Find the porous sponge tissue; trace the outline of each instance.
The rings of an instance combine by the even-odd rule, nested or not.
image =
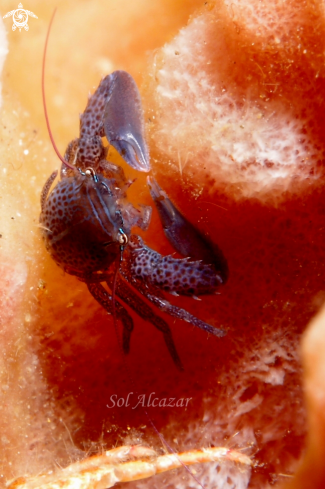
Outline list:
[[[323,173],[316,167],[323,155],[309,129],[310,121],[313,116],[308,105],[311,88],[303,77],[292,88],[292,71],[296,70],[298,76],[309,53],[309,41],[307,26],[310,31],[311,14],[297,2],[269,6],[264,2],[237,1],[226,4],[218,2],[209,10],[196,18],[156,55],[153,77],[157,82],[155,97],[157,115],[155,123],[157,149],[182,176],[188,171],[194,172],[200,182],[205,173],[216,180],[216,186],[212,190],[223,188],[234,199],[257,197],[263,200],[282,200],[285,191],[295,191],[298,186],[315,182]],[[312,76],[317,80],[323,71],[323,53],[316,53],[315,59],[304,69],[306,78]],[[238,74],[246,63],[243,73]],[[297,100],[290,100],[294,94]]]

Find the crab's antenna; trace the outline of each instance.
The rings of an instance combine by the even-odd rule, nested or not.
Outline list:
[[[77,169],[65,160],[61,155],[57,147],[52,134],[47,110],[45,92],[45,68],[47,48],[49,36],[51,28],[54,18],[56,12],[56,8],[55,8],[52,15],[48,29],[44,49],[42,67],[42,93],[44,113],[46,121],[49,136],[51,140],[52,146],[61,162],[68,167],[74,170]]]
[[[120,248],[120,253],[117,258],[116,264],[116,268],[114,272],[112,286],[112,312],[115,330],[118,342],[123,355],[123,349],[119,334],[117,323],[116,308],[116,288],[119,271],[122,260],[123,254],[123,248]]]

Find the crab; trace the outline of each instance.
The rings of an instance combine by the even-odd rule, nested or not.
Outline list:
[[[151,175],[147,179],[150,192],[159,214],[167,238],[178,253],[184,257],[163,256],[146,245],[140,236],[131,233],[135,225],[145,231],[150,225],[151,206],[136,207],[127,199],[127,190],[132,182],[126,178],[123,169],[107,160],[107,149],[101,139],[105,137],[130,166],[138,171],[147,172],[151,170],[147,145],[145,140],[143,115],[139,91],[131,75],[124,71],[116,71],[103,78],[94,94],[89,98],[87,106],[80,118],[80,136],[68,145],[61,168],[60,179],[53,190],[49,192],[58,172],[53,173],[45,183],[41,196],[41,208],[40,223],[46,247],[55,262],[68,273],[77,277],[86,283],[90,293],[107,311],[121,321],[123,326],[122,343],[124,354],[130,351],[130,339],[133,328],[133,320],[122,302],[130,307],[141,317],[150,322],[162,333],[169,352],[178,369],[183,369],[168,323],[154,312],[147,302],[140,297],[139,293],[160,310],[174,317],[188,322],[217,337],[223,337],[225,332],[206,323],[183,309],[171,304],[165,297],[165,293],[195,297],[216,292],[219,286],[226,282],[228,275],[227,263],[221,250],[202,235],[178,210]],[[110,294],[102,283],[110,289]]]

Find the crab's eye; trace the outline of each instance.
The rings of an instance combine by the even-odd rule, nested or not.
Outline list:
[[[98,182],[98,178],[94,169],[90,167],[86,168],[86,169],[84,173],[87,177],[90,177],[91,176],[95,182]]]
[[[124,246],[125,245],[128,243],[128,238],[126,234],[124,233],[122,229],[119,229],[118,242],[119,240],[120,245]]]

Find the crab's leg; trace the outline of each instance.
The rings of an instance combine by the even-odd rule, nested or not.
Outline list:
[[[58,172],[59,171],[54,171],[47,180],[43,187],[41,194],[41,200],[40,198],[41,204],[41,208],[42,212],[43,212],[45,208],[45,204],[52,184],[57,176]]]
[[[178,369],[182,371],[183,367],[175,346],[169,325],[161,318],[155,314],[147,304],[124,282],[119,278],[117,278],[116,295],[121,299],[141,317],[150,322],[163,334],[166,345],[173,360]],[[109,314],[113,314],[112,301],[112,297],[99,282],[105,281],[110,288],[113,277],[112,273],[108,272],[99,276],[94,274],[87,279],[80,277],[82,281],[85,281],[90,292],[97,302],[102,305]],[[125,354],[129,354],[130,344],[130,337],[133,330],[133,321],[125,309],[120,303],[116,301],[115,305],[118,317],[122,321],[123,327],[123,350]]]
[[[149,155],[144,135],[144,127],[141,100],[139,92],[135,82],[131,76],[127,72],[121,71],[116,71],[103,79],[94,94],[90,97],[86,108],[80,119],[80,140],[90,139],[96,136],[106,136],[110,144],[112,144],[130,166],[140,171],[150,171]]]
[[[208,241],[177,209],[168,197],[166,193],[161,189],[153,177],[148,177],[147,179],[150,192],[158,211],[164,230],[166,236],[171,243],[178,252],[185,257],[189,257],[192,260],[199,260],[208,265],[212,265],[221,283],[226,283],[228,276],[228,266],[225,258],[218,246]]]
[[[182,371],[183,367],[180,358],[176,349],[170,328],[167,322],[153,312],[151,308],[122,280],[118,278],[116,288],[116,294],[119,298],[136,312],[140,317],[154,325],[163,334],[165,343],[172,358],[177,368]],[[111,288],[111,274],[107,273],[107,285]],[[109,296],[103,287],[104,292]]]
[[[156,295],[151,294],[147,292],[146,298],[162,311],[176,318],[187,322],[199,328],[208,333],[218,337],[223,337],[228,333],[221,329],[212,326],[194,316],[187,311],[171,304],[167,300]]]
[[[133,321],[131,317],[123,306],[119,302],[115,302],[115,306],[117,313],[118,318],[122,321],[123,328],[122,347],[125,354],[128,354],[130,349],[130,339],[134,326]],[[112,298],[106,291],[103,286],[99,283],[87,282],[87,286],[89,290],[92,295],[96,300],[109,314],[113,314]]]
[[[187,322],[199,328],[208,333],[218,337],[222,337],[226,335],[226,331],[212,326],[194,316],[187,311],[170,303],[164,296],[160,290],[152,284],[146,283],[135,277],[127,264],[122,264],[121,273],[125,279],[129,282],[143,295],[151,302],[162,311],[176,318]]]

